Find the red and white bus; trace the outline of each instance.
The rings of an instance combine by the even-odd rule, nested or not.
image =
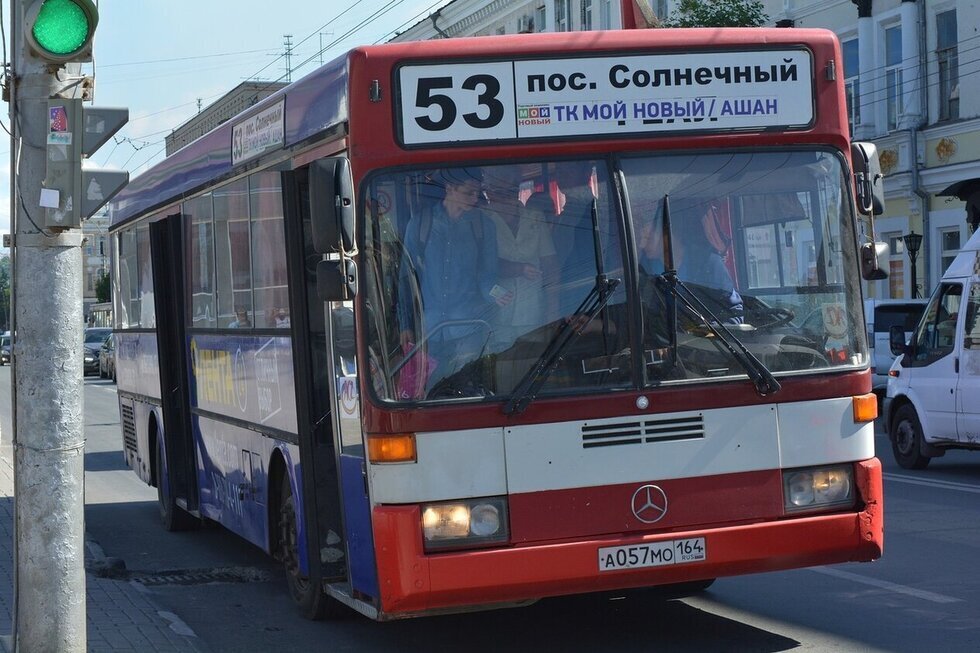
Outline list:
[[[126,459],[141,477],[158,488],[161,517],[171,530],[214,520],[284,561],[291,595],[309,617],[323,616],[342,603],[378,620],[525,603],[542,597],[673,584],[704,588],[717,577],[878,558],[882,549],[882,483],[873,443],[874,402],[861,300],[861,277],[879,274],[872,244],[859,243],[859,212],[870,213],[880,194],[873,149],[849,142],[840,47],[832,32],[805,29],[671,29],[452,39],[358,48],[283,89],[141,175],[112,204],[118,391]]]

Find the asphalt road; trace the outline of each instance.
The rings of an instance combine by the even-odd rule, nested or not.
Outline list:
[[[667,602],[652,592],[545,600],[527,608],[429,618],[379,624],[356,615],[329,624],[308,622],[294,614],[279,567],[258,550],[214,525],[192,533],[166,534],[158,524],[154,489],[144,486],[122,461],[115,385],[90,377],[85,383],[86,463],[86,529],[108,555],[123,560],[131,577],[143,581],[157,602],[183,619],[212,651],[330,650],[335,651],[594,651],[945,651],[980,651],[980,571],[980,453],[952,452],[923,471],[911,472],[897,468],[883,433],[876,440],[885,471],[885,554],[881,561],[721,579],[700,596]],[[9,366],[0,368],[0,418],[4,434],[10,432]]]

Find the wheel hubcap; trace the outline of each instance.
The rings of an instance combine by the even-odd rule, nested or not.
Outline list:
[[[912,453],[913,448],[915,441],[914,431],[911,425],[908,421],[903,421],[898,424],[896,431],[896,445],[899,451],[904,455]]]

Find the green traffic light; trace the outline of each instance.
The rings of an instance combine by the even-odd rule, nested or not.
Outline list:
[[[91,28],[88,15],[74,0],[45,0],[42,5],[32,28],[33,37],[38,46],[55,55],[69,55],[82,47],[89,37]]]

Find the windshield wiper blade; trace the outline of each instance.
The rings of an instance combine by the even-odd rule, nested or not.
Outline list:
[[[590,210],[593,233],[593,240],[596,271],[596,280],[592,289],[573,314],[564,319],[557,332],[535,363],[524,376],[515,388],[510,399],[503,407],[503,412],[508,415],[523,412],[535,398],[537,393],[560,361],[563,353],[574,337],[580,334],[605,307],[617,286],[621,283],[621,279],[608,279],[604,271],[602,244],[597,199],[593,197]],[[603,335],[607,334],[605,322],[603,328]]]
[[[576,336],[580,334],[605,307],[619,283],[620,279],[609,279],[603,274],[599,274],[591,291],[573,314],[563,320],[557,332],[535,363],[519,382],[508,402],[503,406],[503,412],[508,415],[523,412],[536,397],[537,393],[560,361],[563,353]]]
[[[746,371],[760,396],[766,396],[780,390],[781,385],[768,368],[755,356],[745,346],[704,304],[686,285],[677,278],[675,272],[668,271],[658,277],[672,296],[678,300],[710,330]]]
[[[754,384],[758,395],[765,396],[776,392],[782,387],[770,370],[756,357],[745,346],[705,305],[678,277],[673,258],[672,230],[670,221],[669,194],[665,194],[662,203],[663,220],[662,224],[664,271],[658,278],[672,296],[683,303],[718,339],[744,369]],[[676,313],[672,310],[669,320],[668,331],[671,337],[672,359],[677,361]]]

